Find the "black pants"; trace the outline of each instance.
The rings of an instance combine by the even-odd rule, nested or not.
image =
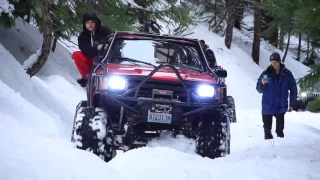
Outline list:
[[[264,125],[263,125],[265,132],[267,132],[271,133],[272,125],[272,123],[273,115],[276,119],[276,128],[275,132],[278,134],[283,134],[284,126],[284,117],[285,113],[280,113],[282,114],[263,114],[262,117]]]

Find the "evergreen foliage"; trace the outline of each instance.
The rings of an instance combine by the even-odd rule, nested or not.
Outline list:
[[[11,1],[7,1],[9,2],[9,8],[3,9],[2,9],[1,5],[0,8],[0,25],[4,27],[5,28],[12,28],[15,24],[15,18],[13,14],[19,7],[14,7],[14,6]]]
[[[320,85],[320,65],[310,65],[311,69],[309,73],[304,77],[299,79],[297,83],[300,85],[301,89],[304,90],[309,89],[307,88],[313,87],[317,85]]]
[[[316,0],[311,0],[305,1],[299,0],[300,4],[299,3],[299,8],[295,11],[295,15],[294,17],[296,21],[299,26],[297,26],[298,31],[303,32],[308,35],[311,40],[311,45],[314,47],[320,47],[320,1]]]
[[[320,112],[320,97],[316,98],[313,102],[312,100],[307,106],[307,109],[311,112],[317,113]]]
[[[74,0],[75,2],[75,10],[80,21],[76,24],[78,25],[83,23],[81,22],[83,13],[91,11],[95,12],[100,19],[101,19],[102,23],[103,24],[109,27],[112,31],[119,30],[134,30],[132,23],[136,18],[129,13],[130,9],[131,9],[126,2],[124,4],[122,0],[84,0],[86,1],[80,0]]]
[[[135,4],[129,4],[131,8],[130,14],[136,18],[135,23],[138,31],[145,32],[161,33],[161,30],[163,30],[161,23],[169,27],[173,27],[174,28],[173,32],[169,32],[169,34],[182,35],[185,31],[189,29],[190,25],[193,25],[197,13],[194,13],[192,4],[187,1],[177,3],[179,2],[176,0],[147,0],[149,1],[141,0],[135,0]]]

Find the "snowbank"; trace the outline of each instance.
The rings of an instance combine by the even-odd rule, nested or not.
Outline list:
[[[286,117],[287,120],[285,134],[285,139],[277,139],[270,141],[263,140],[263,130],[259,111],[240,111],[239,116],[240,123],[231,125],[231,154],[225,158],[221,158],[213,160],[200,157],[194,153],[195,145],[195,141],[178,135],[178,139],[170,138],[167,133],[158,139],[154,139],[147,147],[134,150],[119,155],[108,164],[118,170],[126,169],[126,173],[122,173],[125,179],[157,179],[195,179],[199,180],[214,179],[221,179],[266,180],[270,179],[281,180],[285,179],[298,180],[316,179],[320,178],[320,174],[317,169],[320,164],[320,154],[317,152],[320,147],[320,122],[316,121],[320,116],[306,112],[300,113],[289,113]],[[307,123],[305,119],[311,119]]]
[[[293,60],[294,55],[290,52],[288,52],[284,63],[289,70],[293,72],[294,77],[297,79],[303,77],[307,74],[310,69],[310,68],[306,66],[300,62],[294,59]],[[260,59],[259,66],[264,69],[266,69],[270,64],[270,59],[269,61],[270,55],[274,52],[278,52],[282,58],[284,56],[284,52],[283,52],[278,49],[277,49],[264,40],[261,41],[260,50]],[[240,30],[235,29],[234,31],[233,42],[240,48],[250,56],[251,56],[252,48],[252,42],[253,42],[252,38],[253,34],[251,35],[244,36],[245,30],[243,30],[244,32],[238,31]]]
[[[2,81],[4,83],[13,90],[21,94],[21,97],[25,98],[27,101],[40,110],[41,110],[56,121],[59,125],[59,129],[64,130],[60,132],[62,136],[68,136],[70,132],[70,126],[73,122],[74,109],[78,102],[82,99],[86,97],[85,92],[82,88],[77,85],[73,85],[64,78],[60,76],[56,75],[45,77],[41,79],[36,76],[30,79],[23,68],[7,50],[0,44],[0,62],[2,65],[0,68],[0,78]],[[69,127],[65,126],[68,125]]]
[[[54,129],[54,126],[48,127],[50,125],[46,120],[46,116],[38,112],[33,109],[33,113],[24,114],[25,118],[20,118],[15,115],[9,116],[3,109],[0,113],[0,179],[7,180],[29,179],[36,180],[58,180],[56,179],[67,180],[73,179],[82,180],[94,179],[103,180],[107,177],[110,179],[122,179],[119,173],[118,173],[99,159],[98,157],[86,152],[74,149],[71,145],[69,141],[62,139],[50,138],[47,136],[43,136],[37,133],[34,128],[26,126],[27,122],[31,125],[36,125],[40,123],[32,120],[33,117],[27,118],[31,114],[42,118],[43,122],[40,124],[47,124],[42,130],[53,131],[49,129]],[[17,96],[17,100],[21,101],[21,97]],[[2,82],[0,82],[2,90]],[[11,99],[10,95],[7,99]]]
[[[253,31],[247,31],[246,29],[242,29],[241,31],[237,29],[234,29],[233,34],[233,43],[239,47],[251,57],[253,38]],[[310,68],[306,66],[300,62],[294,59],[295,57],[296,59],[296,54],[292,54],[294,53],[290,51],[289,50],[285,60],[285,64],[287,68],[293,72],[293,74],[296,79],[303,77],[307,74],[310,69]],[[262,39],[261,41],[260,48],[260,59],[259,66],[265,69],[270,65],[270,61],[269,59],[270,55],[274,52],[278,52],[281,56],[282,57],[284,56],[284,52],[276,48],[270,44],[266,41]],[[253,16],[251,15],[247,15],[243,20],[245,26],[250,27],[253,29]],[[294,42],[295,37],[293,35],[290,43]],[[291,48],[293,47],[292,44],[288,47]],[[299,43],[293,43],[296,45]]]
[[[107,165],[96,156],[90,153],[75,149],[70,142],[70,137],[73,120],[73,116],[76,105],[80,100],[85,98],[85,94],[83,90],[81,91],[60,76],[50,76],[42,80],[36,77],[30,79],[20,65],[5,48],[0,43],[0,62],[2,65],[0,69],[0,171],[0,179],[12,180],[21,179],[30,179],[37,180],[50,179],[54,180],[59,179],[105,179],[106,176],[112,179],[122,179],[119,173]]]
[[[25,66],[24,70],[33,63],[37,56],[37,50],[41,49],[43,40],[42,36],[39,31],[36,27],[26,23],[20,18],[17,18],[15,22],[16,26],[10,29],[5,29],[0,26],[0,42],[8,51],[13,52],[12,55],[20,64]],[[64,78],[72,84],[77,84],[76,79],[82,78],[81,77],[71,57],[72,52],[78,49],[73,48],[66,50],[65,42],[59,41],[57,44],[56,49],[54,53],[50,53],[48,59],[45,64],[43,68],[37,73],[37,77],[41,78],[46,77],[53,75],[58,75]],[[67,46],[72,46],[71,42]]]
[[[199,25],[194,30],[195,34],[189,35],[193,38],[204,39],[209,46],[215,53],[218,65],[222,65],[228,72],[228,77],[226,78],[226,82],[228,87],[227,92],[230,95],[234,96],[237,108],[242,109],[256,109],[261,107],[261,103],[259,99],[261,99],[261,95],[256,91],[256,82],[258,77],[263,70],[257,65],[249,60],[252,58],[238,47],[232,44],[231,49],[227,49],[224,44],[224,39],[221,37],[213,33],[208,31],[208,28],[204,25]],[[251,96],[247,96],[248,93]]]

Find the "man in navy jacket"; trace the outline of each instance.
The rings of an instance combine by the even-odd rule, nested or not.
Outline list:
[[[276,131],[277,136],[283,138],[284,136],[283,130],[284,128],[284,116],[287,111],[291,111],[296,106],[297,90],[296,82],[290,70],[286,68],[284,64],[281,63],[281,59],[279,53],[273,53],[270,57],[271,64],[260,76],[257,83],[256,88],[258,92],[263,94],[262,97],[262,115],[264,131],[265,135],[265,139],[273,139],[273,136],[271,132],[272,124],[272,119],[274,115],[276,119]],[[290,95],[290,100],[288,105],[288,98]]]

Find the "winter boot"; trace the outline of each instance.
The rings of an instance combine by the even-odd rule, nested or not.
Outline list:
[[[77,80],[78,84],[79,84],[83,87],[86,87],[87,81],[88,80],[81,78],[83,79],[79,79]]]
[[[268,131],[264,131],[265,140],[269,139],[273,139],[273,135]]]
[[[277,137],[284,138],[284,133],[282,132],[277,132]]]

